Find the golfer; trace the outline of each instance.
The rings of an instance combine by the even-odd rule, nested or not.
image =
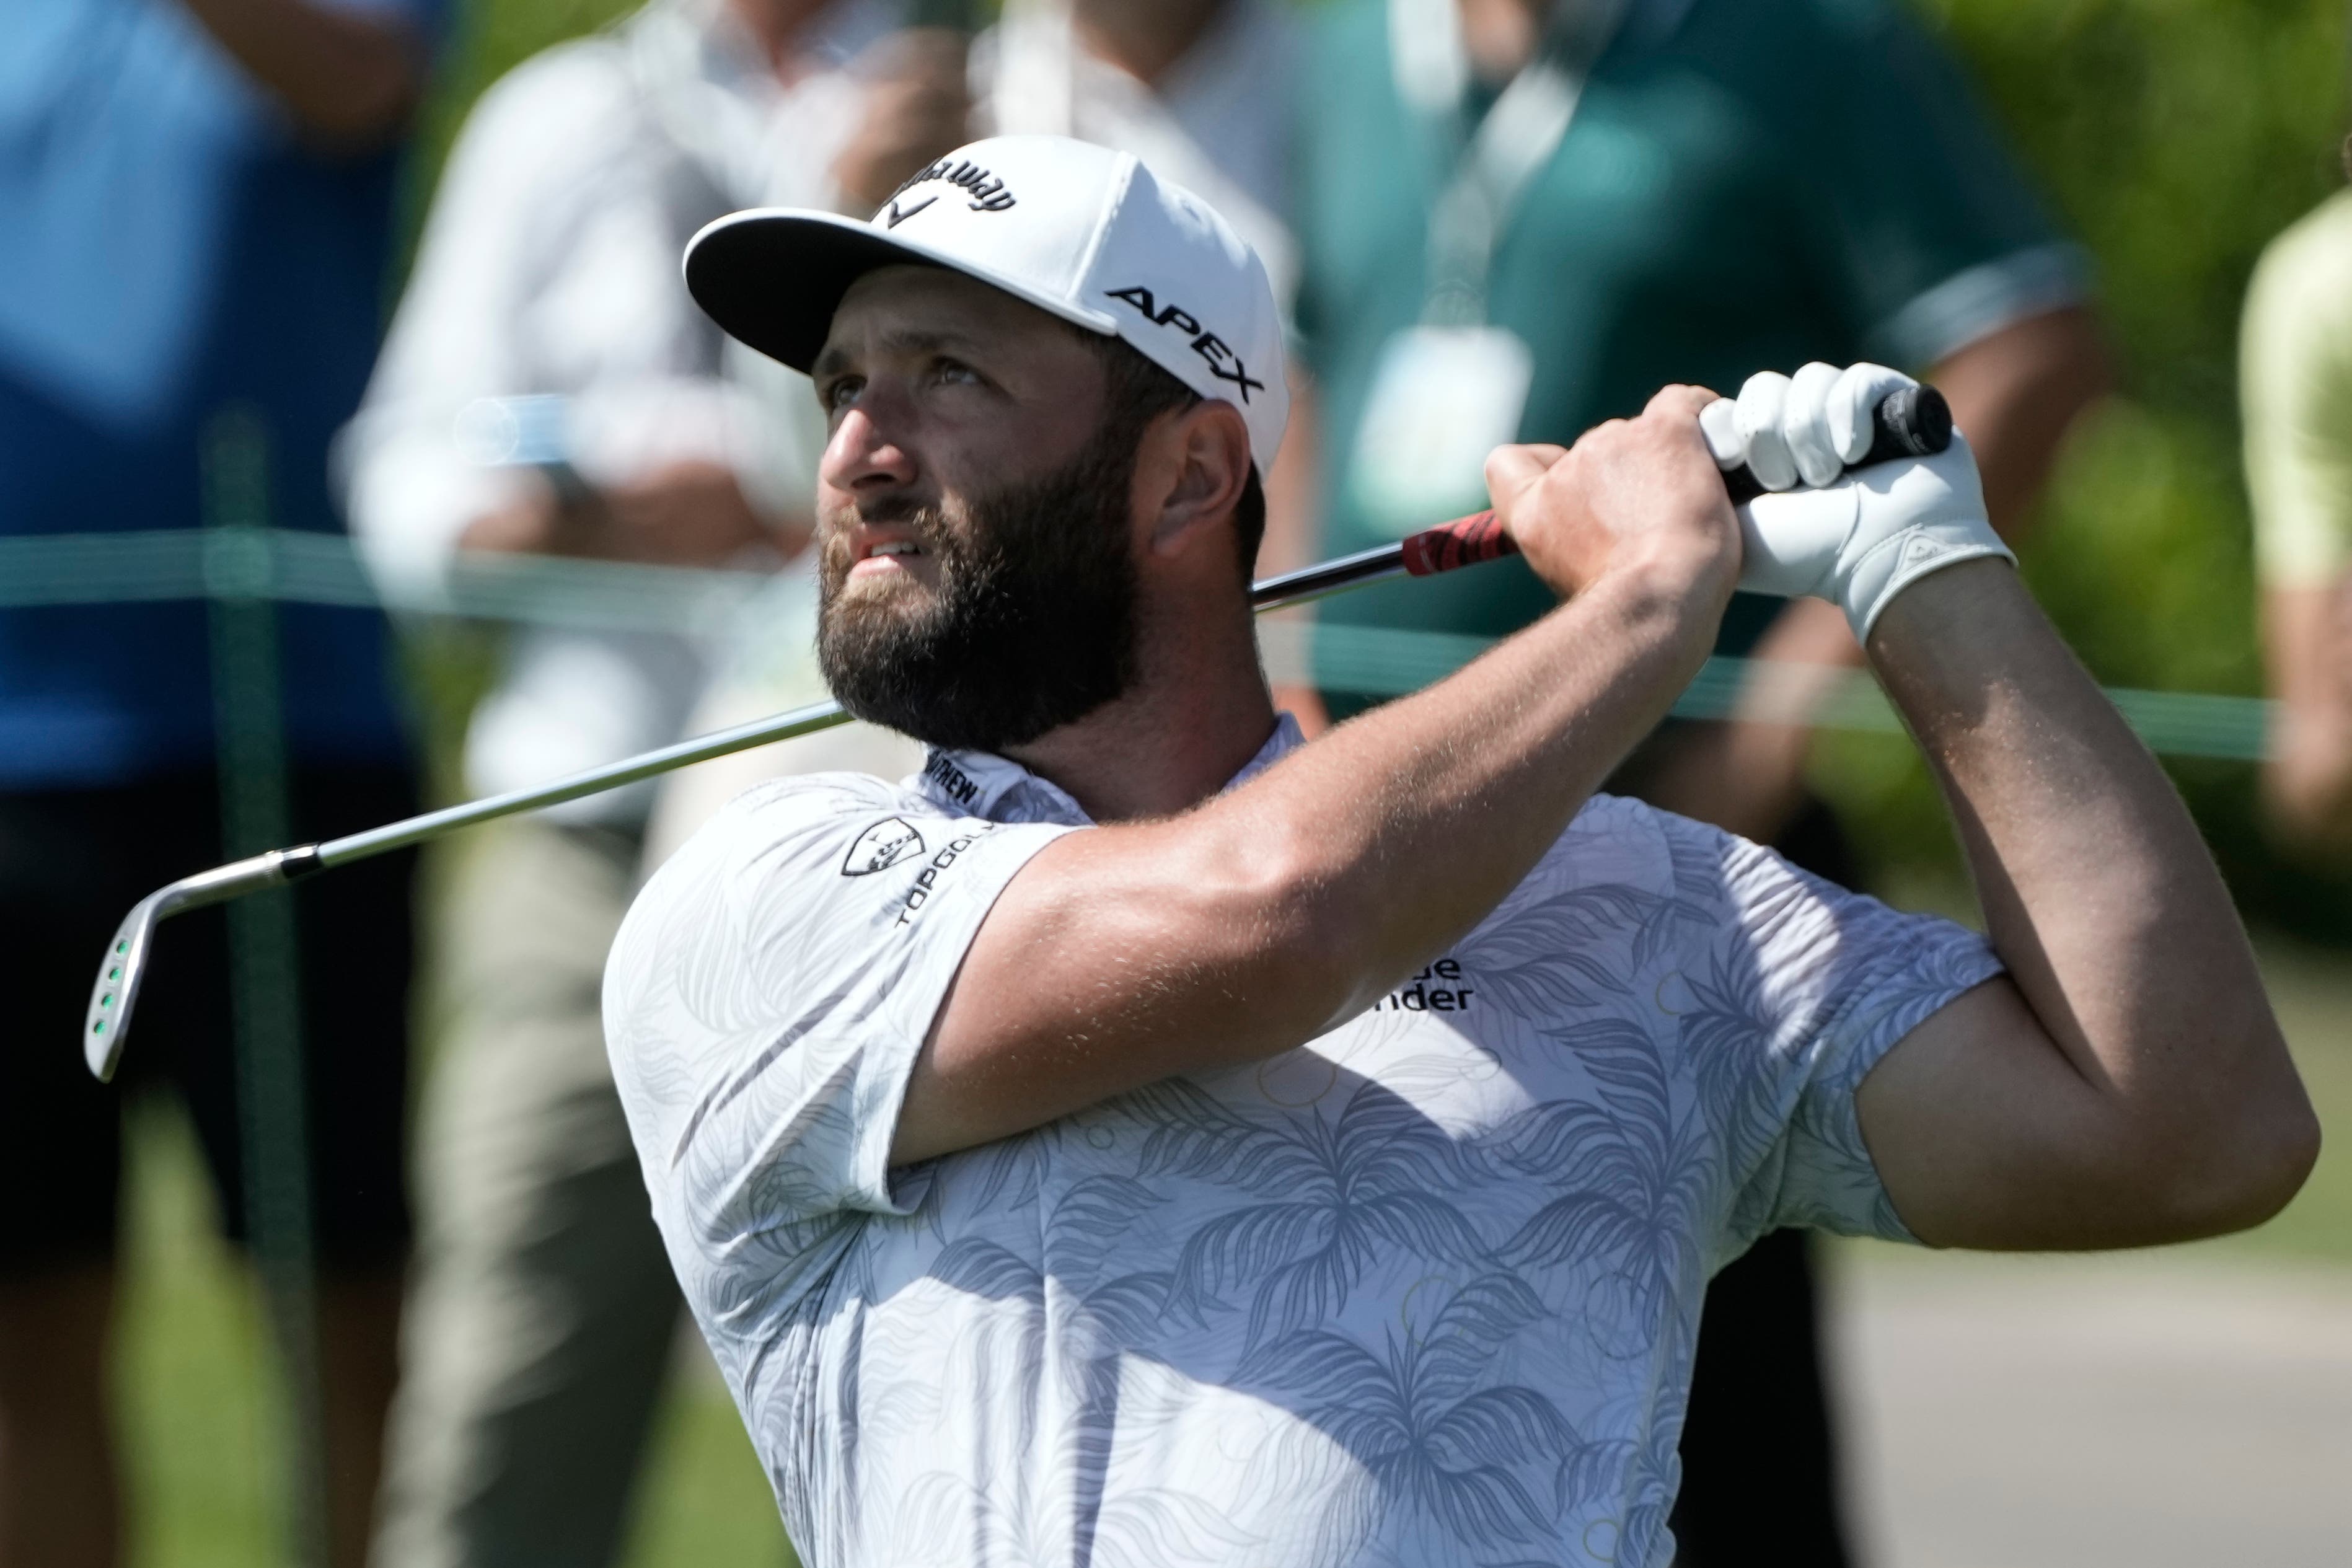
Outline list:
[[[1952,1247],[2078,1248],[2158,1243],[2256,1224],[2296,1191],[2318,1137],[2225,891],[2175,794],[2032,603],[1986,522],[1968,449],[1838,479],[1888,372],[1823,370],[1756,382],[1734,405],[1679,386],[1571,447],[1502,447],[1487,468],[1498,513],[1561,606],[1448,679],[1304,744],[1270,706],[1244,595],[1285,402],[1279,321],[1261,267],[1214,212],[1126,156],[1047,137],[981,142],[921,173],[867,225],[813,213],[738,214],[697,237],[688,283],[727,331],[812,374],[832,426],[818,489],[823,667],[847,708],[934,748],[902,786],[848,773],[774,781],[737,799],[654,879],[633,907],[606,973],[607,1037],[659,1226],[804,1555],[822,1565],[1665,1563],[1678,1431],[1705,1279],[1762,1232],[1790,1224]],[[1738,583],[1841,603],[1946,790],[1983,900],[1990,939],[1831,887],[1722,832],[1592,791],[1696,673]],[[1809,482],[1733,512],[1706,437],[1778,483]]]

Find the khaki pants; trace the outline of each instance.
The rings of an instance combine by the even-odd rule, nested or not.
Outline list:
[[[634,886],[638,847],[625,836],[525,821],[489,827],[467,849],[437,921],[443,1046],[424,1098],[416,1158],[417,1256],[373,1561],[377,1568],[602,1568],[615,1558],[646,1430],[677,1330],[680,1305],[608,1068],[599,1008],[603,964]]]

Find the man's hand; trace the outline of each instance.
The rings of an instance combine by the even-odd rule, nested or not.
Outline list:
[[[1790,377],[1765,371],[1748,378],[1737,401],[1721,400],[1702,410],[1701,421],[1717,460],[1727,467],[1744,463],[1769,491],[1740,509],[1745,544],[1741,588],[1786,597],[1814,596],[1840,605],[1860,640],[1887,602],[1921,575],[1982,555],[2015,559],[1989,524],[1979,475],[1964,436],[1957,432],[1948,452],[1914,463],[1885,463],[1846,478],[1843,465],[1861,460],[1872,445],[1872,412],[1888,393],[1918,384],[1897,372],[1864,363],[1838,370],[1813,363]]]
[[[877,47],[876,72],[866,82],[865,112],[858,129],[834,163],[834,178],[846,196],[867,211],[878,208],[907,178],[970,139],[971,101],[967,79],[967,41],[961,33],[941,28],[919,28],[897,34]]]
[[[1538,445],[1499,447],[1488,458],[1486,475],[1496,514],[1538,575],[1562,597],[1570,596],[1613,573],[1654,575],[1662,583],[1684,584],[1718,614],[1741,567],[1738,528],[1717,468],[1699,431],[1698,412],[1717,399],[1705,389],[1675,385],[1659,392],[1635,420],[1609,422],[1586,433],[1571,449]]]
[[[1932,368],[1928,377],[1946,396],[1975,454],[1989,520],[2004,539],[2017,541],[2068,426],[2107,387],[2106,362],[2095,322],[2087,309],[2069,308],[2026,319],[1961,347]],[[1782,832],[1803,801],[1811,735],[1790,719],[1790,704],[1775,700],[1769,716],[1751,721],[1745,710],[1725,722],[1686,725],[1643,759],[1642,795],[1656,804],[1767,843]],[[1887,388],[1909,379],[1882,368],[1809,366],[1790,383],[1807,383],[1804,398],[1783,398],[1780,420],[1767,418],[1760,405],[1747,416],[1752,431],[1779,426],[1786,472],[1776,474],[1774,456],[1748,454],[1749,466],[1776,490],[1799,481],[1800,448],[1811,442],[1815,461],[1825,456],[1824,438],[1845,461],[1866,447],[1838,442]],[[1753,657],[1811,668],[1809,677],[1774,676],[1775,699],[1807,680],[1826,692],[1841,669],[1861,664],[1863,652],[1841,616],[1826,603],[1798,599],[1780,617]],[[1839,427],[1823,423],[1818,438],[1788,433],[1789,414],[1832,413],[1831,390],[1838,392]],[[1833,389],[1822,384],[1858,371],[1857,384]]]
[[[637,481],[595,490],[577,499],[563,499],[543,482],[514,504],[477,520],[459,539],[460,549],[499,552],[547,554],[664,565],[709,567],[724,565],[750,545],[772,542],[789,551],[793,542],[779,540],[745,498],[731,469],[705,460],[676,463]]]

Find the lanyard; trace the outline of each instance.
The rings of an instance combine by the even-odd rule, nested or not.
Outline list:
[[[1431,214],[1423,325],[1454,327],[1477,326],[1486,319],[1486,289],[1493,255],[1538,174],[1549,163],[1570,125],[1590,69],[1618,30],[1628,0],[1556,0],[1535,57],[1514,78],[1473,132],[1465,110],[1470,75],[1455,0],[1390,0],[1390,48],[1399,96],[1453,149],[1454,174]]]

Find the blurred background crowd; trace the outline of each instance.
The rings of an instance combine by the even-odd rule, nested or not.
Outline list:
[[[810,494],[824,429],[804,380],[722,339],[685,296],[677,257],[698,226],[748,205],[870,212],[916,169],[980,134],[1069,133],[1131,151],[1221,207],[1265,259],[1293,320],[1297,416],[1272,473],[1264,574],[1366,546],[1479,504],[1483,452],[1507,439],[1566,441],[1676,380],[1733,391],[1751,370],[1875,358],[1945,389],[2032,584],[2097,677],[2114,687],[2274,698],[2265,756],[2183,758],[2173,768],[2260,937],[2329,1131],[2352,1118],[2352,244],[2346,8],[2333,0],[14,0],[0,16],[0,1567],[298,1559],[347,1568],[789,1560],[725,1396],[696,1367],[605,1065],[597,1005],[603,957],[637,880],[719,802],[761,775],[824,767],[911,772],[911,742],[857,725],[486,829],[425,860],[397,856],[292,894],[296,1132],[257,1118],[247,929],[203,913],[172,928],[122,1082],[90,1083],[74,1050],[88,971],[121,911],[152,886],[226,858],[550,777],[814,698]],[[2152,1274],[1983,1274],[1772,1237],[1712,1287],[1684,1453],[1680,1562],[1825,1564],[2209,1561],[2208,1538],[2271,1564],[2344,1561],[2352,1510],[2279,1483],[2297,1458],[2350,1457],[2352,1179],[2336,1153],[2269,1230]],[[1721,721],[1668,724],[1615,783],[1901,903],[1965,910],[1969,896],[1927,772],[1900,739],[1802,722],[1861,660],[1835,610],[1740,600],[1718,652],[1770,663]],[[429,604],[486,560],[716,572],[757,586],[739,613],[672,627],[583,614],[515,624],[297,602],[267,612],[271,776],[257,798],[229,672],[252,626],[202,601],[34,604],[6,581],[41,545],[234,524],[349,538],[386,605]],[[1507,635],[1547,602],[1517,563],[1334,600],[1274,674],[1310,733],[1394,692],[1364,674],[1366,639]],[[2158,1453],[2137,1489],[2018,1435],[2063,1427],[2044,1359],[2073,1334],[2141,1401],[2093,1406],[2090,1439]],[[244,1266],[276,1227],[301,1289],[257,1314]],[[2265,1361],[2197,1405],[2166,1380],[2260,1341]],[[2177,1428],[2212,1439],[2179,1489]]]

